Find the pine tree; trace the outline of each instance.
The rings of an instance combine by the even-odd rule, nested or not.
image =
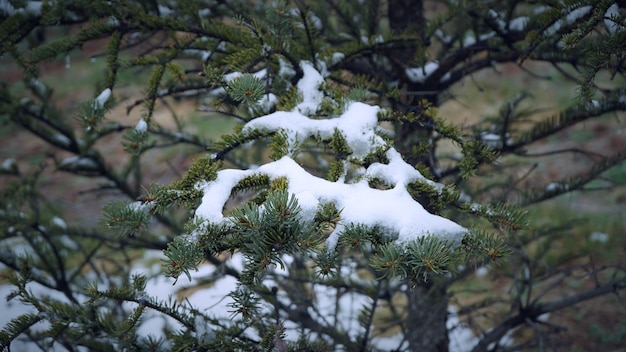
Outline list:
[[[478,351],[498,348],[504,336],[523,325],[536,331],[534,338],[518,343],[522,347],[544,343],[544,331],[535,325],[540,316],[625,287],[623,268],[614,266],[615,276],[600,282],[597,269],[588,271],[596,286],[559,301],[545,300],[535,287],[552,283],[559,274],[540,265],[554,236],[568,228],[558,223],[541,229],[527,222],[526,211],[550,198],[583,189],[625,159],[625,150],[592,156],[589,171],[555,180],[540,189],[525,188],[519,158],[533,158],[532,146],[574,126],[626,109],[623,88],[599,84],[601,74],[624,77],[624,4],[605,1],[470,3],[446,1],[279,1],[275,2],[199,1],[129,1],[15,2],[2,6],[1,51],[23,74],[23,88],[0,83],[0,116],[15,128],[24,129],[53,149],[47,157],[54,169],[74,177],[98,180],[96,192],[115,191],[118,198],[106,204],[98,224],[67,224],[58,208],[47,199],[45,184],[50,167],[44,162],[34,168],[9,159],[1,167],[8,180],[0,197],[0,222],[3,232],[1,258],[11,290],[7,298],[31,309],[8,323],[0,333],[3,350],[25,341],[43,350],[219,350],[334,351],[392,350],[448,351],[450,285],[469,275],[475,265],[494,262],[509,267],[514,276],[509,313],[485,328],[473,348]],[[527,119],[538,112],[523,109],[530,94],[521,93],[503,104],[499,113],[468,129],[437,110],[451,95],[451,87],[473,74],[506,62],[547,62],[579,86],[579,97],[569,107],[540,121]],[[44,84],[42,64],[60,57],[71,58],[82,46],[106,38],[106,67],[93,96],[71,113],[55,105],[53,86]],[[195,99],[206,109],[239,122],[232,132],[215,141],[188,131],[174,112],[174,129],[155,116],[159,107],[181,99]],[[150,290],[151,276],[136,271],[147,259],[141,256],[156,249],[162,262],[156,278],[211,294],[219,286],[229,287],[223,298],[231,316],[202,309],[188,300],[163,299]],[[127,111],[143,108],[137,124],[117,123],[111,111],[123,97],[121,81],[126,73],[145,78],[144,97],[130,105]],[[167,184],[154,182],[154,154],[168,147],[196,158],[179,179]],[[100,145],[115,135],[126,154],[122,160],[114,159]],[[147,333],[141,327],[158,317],[167,317],[168,327]],[[453,155],[439,151],[446,143],[459,152]],[[467,308],[468,316],[480,314],[481,305]],[[211,272],[196,273],[208,265]]]

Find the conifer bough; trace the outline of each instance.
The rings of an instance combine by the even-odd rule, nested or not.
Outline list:
[[[424,178],[415,168],[404,162],[400,154],[377,133],[379,108],[357,102],[346,102],[343,114],[326,119],[314,119],[301,113],[316,113],[309,107],[322,105],[325,98],[320,89],[324,81],[320,73],[307,61],[300,64],[305,75],[298,83],[302,100],[292,111],[280,111],[251,120],[242,129],[243,136],[257,132],[283,133],[286,143],[285,154],[277,160],[263,165],[255,169],[243,170],[228,169],[219,171],[215,179],[201,181],[195,186],[203,193],[202,202],[195,211],[196,225],[206,221],[215,226],[222,225],[229,226],[238,220],[223,216],[223,210],[235,187],[245,178],[266,176],[271,180],[286,178],[286,191],[294,195],[302,212],[302,221],[312,222],[322,204],[331,203],[341,211],[340,219],[326,240],[326,250],[333,252],[345,226],[358,224],[377,229],[386,235],[385,241],[392,240],[401,245],[406,245],[424,236],[434,236],[448,243],[451,249],[460,244],[462,237],[468,233],[466,229],[450,220],[428,212],[408,192],[407,185],[416,181],[424,182],[434,189],[441,189],[445,186]],[[302,141],[314,137],[329,139],[339,133],[351,151],[343,161],[346,166],[337,181],[332,182],[309,173],[296,162]],[[381,149],[385,150],[386,163],[375,162],[366,167],[361,167],[364,159],[376,154]],[[238,91],[238,85],[248,85],[248,81],[233,79],[228,92]],[[387,189],[372,188],[369,183],[374,179],[384,182]],[[349,164],[356,167],[348,176]],[[261,217],[267,210],[261,205]]]

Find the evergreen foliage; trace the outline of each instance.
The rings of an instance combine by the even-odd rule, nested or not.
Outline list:
[[[595,280],[595,287],[555,302],[544,298],[559,270],[542,266],[553,236],[565,228],[540,228],[528,222],[527,209],[550,198],[580,190],[626,159],[626,150],[612,151],[595,158],[587,172],[558,179],[542,188],[524,187],[517,158],[532,158],[532,147],[567,129],[626,110],[625,89],[599,83],[604,74],[621,83],[624,77],[625,7],[621,1],[503,1],[495,3],[434,1],[438,11],[429,11],[426,2],[409,0],[321,1],[116,1],[9,2],[0,7],[0,54],[20,71],[23,84],[0,83],[0,114],[4,128],[28,132],[51,149],[37,168],[21,160],[2,163],[3,188],[0,197],[0,258],[6,283],[12,287],[7,299],[30,308],[0,330],[0,347],[27,346],[41,350],[216,351],[449,350],[447,323],[452,284],[468,276],[476,265],[495,263],[513,272],[510,312],[483,329],[473,348],[478,351],[498,348],[506,335],[519,327],[530,327],[534,336],[514,342],[513,349],[544,343],[546,331],[536,326],[538,317],[626,287],[623,266],[611,266],[613,276],[601,281],[595,268],[587,275]],[[579,88],[579,99],[563,110],[549,115],[523,108],[530,95],[523,92],[503,103],[498,113],[469,128],[438,112],[437,107],[452,97],[451,88],[472,74],[509,62],[548,62]],[[106,67],[96,84],[96,93],[73,109],[57,105],[54,82],[44,83],[44,64],[63,57],[68,60],[92,43],[99,43]],[[63,210],[48,201],[44,177],[52,168],[69,178],[97,180],[95,192],[114,191],[116,199],[105,204],[99,223],[65,223]],[[238,122],[232,132],[215,140],[190,132],[173,112],[173,124],[164,123],[156,112],[176,100],[192,100]],[[222,295],[230,316],[197,307],[190,299],[160,298],[148,282],[166,278],[177,287],[208,292],[228,282],[231,291]],[[169,163],[153,155],[169,148],[195,160],[181,176],[165,185],[157,180],[153,163]],[[123,100],[123,75],[130,75],[143,86],[142,97],[127,106],[127,113],[142,107],[137,125],[118,122],[113,109]],[[116,136],[125,156],[112,155],[101,146]],[[491,303],[488,299],[460,311],[472,319]],[[160,269],[152,278],[149,267],[149,251],[159,251]],[[145,332],[146,321],[166,319],[158,331]],[[458,153],[440,152],[443,145],[452,145]],[[394,193],[399,204],[385,202]],[[320,191],[319,183],[336,193]]]

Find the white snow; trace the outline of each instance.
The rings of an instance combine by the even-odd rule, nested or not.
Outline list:
[[[198,15],[201,17],[207,17],[211,15],[212,13],[211,8],[203,8],[198,10]]]
[[[545,30],[545,35],[549,36],[554,34],[560,30],[561,26],[568,25],[585,16],[592,10],[592,6],[584,6],[577,8],[572,8],[564,11],[564,18],[556,22]]]
[[[489,268],[484,266],[481,266],[475,270],[475,273],[477,277],[485,277],[489,272]]]
[[[65,221],[61,218],[56,216],[52,218],[51,223],[62,229],[67,229],[67,225]]]
[[[383,145],[383,140],[373,132],[377,122],[376,113],[380,110],[376,107],[360,103],[352,103],[345,113],[338,118],[322,120],[311,119],[298,112],[291,112],[279,111],[251,121],[244,126],[241,132],[246,133],[256,130],[278,131],[283,129],[291,138],[291,144],[294,150],[298,147],[298,142],[310,136],[318,135],[323,138],[332,138],[336,128],[342,131],[347,142],[353,150],[354,156],[363,157],[374,147]],[[298,105],[297,110],[308,110],[314,104],[305,102]],[[322,98],[311,94],[308,98],[315,99]]]
[[[514,31],[523,31],[527,24],[529,20],[529,18],[525,16],[516,17],[507,22],[501,19],[499,14],[491,9],[489,14],[492,18],[496,20],[498,24],[499,30],[503,32]],[[477,39],[475,35],[469,34],[464,38],[462,42],[462,47],[468,47],[474,45],[477,41],[479,42],[485,41],[497,35],[496,31],[492,31],[486,33],[480,34]],[[445,42],[446,38],[441,32],[439,35]]]
[[[10,292],[14,290],[12,286],[4,284],[0,286],[0,296],[2,299],[2,314],[0,314],[0,328],[4,328],[9,321],[22,315],[27,314],[37,314],[37,310],[31,306],[27,306],[17,297],[10,301],[6,301],[6,298]],[[35,282],[29,282],[26,287],[29,292],[35,296],[47,301],[59,301],[65,303],[70,303],[65,295],[59,291],[49,289],[49,288]],[[15,339],[11,344],[11,350],[20,351],[30,351],[39,350],[41,346],[38,346],[25,336],[22,336]],[[50,323],[46,320],[44,315],[44,319],[30,328],[36,333],[41,333],[50,327]],[[86,302],[87,298],[77,293],[75,297],[81,301]],[[83,346],[77,351],[88,351]],[[54,346],[58,349],[59,345]],[[56,319],[59,317],[50,317]]]
[[[334,65],[338,63],[345,58],[345,55],[346,54],[337,52],[332,55],[330,63],[332,65]]]
[[[115,26],[120,26],[120,21],[114,16],[110,16],[106,21],[108,25]],[[92,57],[92,62],[96,59]]]
[[[254,173],[249,171],[227,169],[219,172],[216,180],[205,185],[200,184],[198,188],[204,189],[204,194],[201,203],[195,211],[195,216],[213,223],[222,223],[224,219],[222,212],[225,203],[230,197],[231,191],[240,179]],[[219,185],[221,187],[215,187],[215,185]]]
[[[207,50],[193,49],[185,49],[183,52],[188,55],[196,57],[200,59],[204,62],[205,62],[209,59],[212,54],[212,52]]]
[[[439,67],[439,63],[436,61],[431,61],[422,66],[423,67],[407,68],[405,71],[408,79],[415,83],[422,83],[426,81]],[[451,76],[448,71],[441,79],[441,81],[446,81]]]
[[[476,44],[477,41],[475,37],[470,35],[463,39],[463,47],[467,47]],[[490,33],[481,34],[479,37],[479,41],[481,42],[489,39],[495,36],[497,34],[494,32],[488,32]]]
[[[24,5],[26,7],[20,7],[16,9],[9,1],[0,1],[0,11],[10,16],[19,13],[24,13],[39,16],[41,15],[41,10],[43,2],[41,1],[27,1]]]
[[[519,31],[523,31],[527,24],[529,20],[529,18],[525,16],[521,16],[511,20],[509,23],[509,28],[510,30]]]
[[[281,111],[257,118],[247,123],[241,133],[250,133],[255,130],[272,131],[281,131],[287,135],[289,153],[279,160],[265,164],[254,170],[238,170],[228,169],[219,171],[216,181],[198,183],[197,188],[203,191],[202,201],[195,213],[197,220],[215,223],[229,224],[230,220],[224,217],[222,210],[231,193],[231,189],[243,178],[257,173],[267,175],[271,178],[286,177],[288,181],[288,191],[298,199],[304,220],[311,221],[320,203],[333,202],[342,212],[342,220],[327,239],[327,244],[331,250],[335,246],[339,232],[350,223],[362,224],[383,229],[398,243],[404,245],[425,235],[433,235],[452,242],[458,242],[467,231],[461,226],[448,219],[429,213],[411,197],[406,188],[408,183],[418,180],[437,188],[441,186],[423,177],[419,172],[402,160],[401,155],[374,132],[378,124],[377,114],[379,107],[356,102],[349,104],[340,116],[328,119],[314,119],[304,116],[314,113],[324,97],[319,88],[323,83],[323,78],[309,62],[300,64],[305,74],[297,85],[304,100],[291,111]],[[342,177],[336,183],[314,176],[301,167],[295,160],[299,142],[311,136],[330,137],[339,130],[353,151],[352,157],[360,159],[380,148],[387,148],[388,164],[374,163],[365,170],[359,169],[354,183],[348,183]],[[390,184],[391,189],[383,190],[372,188],[368,185],[368,179],[379,178]]]
[[[257,103],[263,113],[269,113],[274,106],[275,106],[278,101],[278,99],[273,93],[269,93],[269,94],[264,95]]]
[[[618,22],[621,19],[623,24],[623,19],[624,18],[620,18],[619,7],[617,4],[612,4],[607,10],[605,14],[604,24],[610,34],[613,35],[619,30],[624,28],[624,26]]]
[[[159,4],[158,6],[159,14],[162,16],[170,16],[174,14],[174,12],[172,9],[172,8],[164,6]]]
[[[310,20],[313,24],[316,29],[316,30],[321,31],[324,29],[322,20],[312,12],[310,12],[309,20],[310,18]]]
[[[297,83],[297,87],[303,96],[303,103],[299,104],[298,108],[301,114],[309,116],[314,114],[316,111],[323,98],[323,94],[318,88],[325,82],[322,76],[309,62],[303,62],[301,65],[304,75],[302,79]]]
[[[584,6],[574,9],[571,10],[567,15],[565,19],[565,21],[569,24],[570,24],[586,15],[592,10],[593,6],[589,5],[588,6]]]
[[[5,159],[0,165],[0,169],[1,169],[4,171],[11,171],[17,168],[17,164],[16,160],[12,158],[7,158],[9,159]]]
[[[446,324],[449,334],[449,351],[454,352],[469,352],[478,342],[478,340],[471,329],[460,321],[455,307],[451,306],[448,309],[448,318]]]
[[[201,188],[204,193],[201,204],[196,211],[197,218],[215,223],[223,223],[229,220],[222,215],[225,202],[229,199],[232,187],[241,179],[255,173],[267,174],[272,178],[286,176],[289,183],[289,192],[296,196],[303,211],[311,221],[320,202],[333,202],[338,209],[342,209],[342,220],[328,239],[327,243],[332,249],[336,243],[339,230],[351,223],[380,227],[396,237],[397,243],[403,244],[429,234],[436,235],[443,239],[455,242],[460,240],[466,229],[448,219],[428,213],[420,204],[413,199],[405,188],[405,184],[421,177],[415,169],[408,167],[395,169],[393,174],[388,176],[389,181],[398,181],[394,188],[387,190],[371,189],[365,180],[351,184],[328,181],[310,174],[289,157],[286,156],[277,161],[263,165],[256,170],[223,170],[218,172],[218,177],[215,181],[206,183]],[[372,167],[375,176],[380,175],[384,166],[374,163]],[[396,158],[395,163],[401,163]]]
[[[35,78],[31,78],[30,81],[30,83],[34,86],[38,93],[38,94],[42,95],[42,96],[46,94],[47,89],[44,83],[39,80],[40,79]]]
[[[279,68],[278,75],[283,78],[290,77],[294,76],[296,72],[295,71],[291,64],[285,60],[281,57],[280,59],[279,57]]]
[[[470,352],[476,345],[479,341],[479,339],[468,326],[460,321],[455,307],[451,306],[448,309],[448,319],[446,323],[449,333],[449,352]],[[510,331],[502,337],[498,342],[498,346],[512,346],[514,342],[513,338],[511,336],[511,331]],[[544,314],[537,318],[543,321],[547,321],[549,314]],[[493,344],[489,346],[489,351],[494,347]]]
[[[312,24],[315,29],[319,31],[323,31],[323,23],[321,19],[312,12],[309,12],[305,14],[308,19],[309,24]],[[295,9],[290,9],[290,14],[295,18],[299,18],[300,16],[300,11]],[[296,26],[299,28],[303,29],[305,28],[304,23],[298,22],[297,21]]]
[[[599,109],[601,106],[600,102],[598,100],[592,99],[588,107],[590,108],[592,107],[596,109]]]
[[[66,146],[66,147],[71,145],[71,140],[66,136],[62,134],[57,134],[53,136],[53,138],[54,140],[61,145]]]
[[[136,131],[139,133],[144,133],[147,131],[148,127],[148,126],[145,120],[143,119],[139,119],[139,120],[135,127],[135,131]]]
[[[106,102],[110,98],[111,92],[111,88],[107,88],[101,92],[95,100],[94,103],[94,109],[102,108]]]
[[[211,341],[215,338],[215,332],[210,328],[208,322],[201,316],[199,315],[195,317],[194,322],[198,343],[203,343]]]
[[[545,187],[546,192],[551,192],[564,191],[568,190],[569,186],[566,184],[565,184],[558,182],[551,182]]]
[[[234,79],[242,76],[244,74],[240,72],[231,72],[231,73],[224,75],[224,81],[229,82]],[[267,74],[267,70],[265,68],[254,73],[253,76],[254,76],[260,79],[264,79],[265,78]]]
[[[608,234],[602,232],[594,231],[589,236],[589,240],[593,242],[605,243],[608,242],[608,241],[610,237]]]
[[[69,169],[96,169],[98,166],[96,162],[92,159],[87,157],[72,156],[65,159],[60,162],[60,166]]]
[[[502,143],[501,136],[493,133],[485,132],[481,132],[480,138],[483,143],[490,148],[495,149],[502,147]]]
[[[407,68],[406,71],[407,76],[412,82],[417,83],[423,82],[435,71],[439,68],[439,63],[434,61],[426,63],[423,67],[411,68]]]
[[[449,44],[453,39],[453,37],[452,36],[447,34],[440,29],[436,29],[434,33],[437,38],[442,42],[445,44]]]

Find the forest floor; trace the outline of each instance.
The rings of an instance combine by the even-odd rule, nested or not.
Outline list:
[[[601,265],[611,258],[626,267],[626,165],[615,167],[610,176],[615,183],[597,183],[595,191],[579,192],[552,200],[531,215],[534,222],[546,223],[571,217],[588,219],[587,224],[572,230],[571,235],[581,241],[587,241],[592,232],[609,234],[609,242],[595,244],[588,256],[571,260],[572,267],[588,261],[591,257]],[[15,158],[25,172],[33,170],[43,163],[48,165],[41,181],[49,203],[64,209],[68,223],[97,224],[103,204],[120,195],[97,191],[99,180],[84,178],[74,178],[68,183],[67,175],[54,169],[52,157],[63,158],[62,154],[50,151],[49,147],[28,133],[3,123],[0,127],[0,162],[8,158]],[[522,88],[534,94],[529,102],[532,107],[554,106],[554,101],[562,106],[576,97],[571,84],[565,89],[554,89],[561,81],[540,80],[515,65],[502,65],[496,71],[481,73],[452,89],[454,96],[440,108],[440,115],[461,126],[473,125],[480,117],[497,114],[503,100],[512,98]],[[571,351],[626,351],[626,312],[626,303],[616,295],[607,295],[597,299],[588,301],[549,317],[549,323],[566,327],[556,343],[571,342],[575,348]],[[534,153],[576,147],[604,155],[626,148],[626,126],[623,122],[624,116],[608,116],[562,132],[551,138],[549,143],[535,146]],[[44,83],[56,81],[59,88],[55,95],[73,118],[77,113],[80,102],[95,97],[93,73],[101,74],[104,58],[99,58],[93,64],[84,53],[73,59],[68,69],[64,60],[54,61],[42,69]],[[560,178],[564,171],[579,172],[590,165],[586,157],[573,153],[545,157],[550,160],[524,181],[538,188],[544,187],[552,180]],[[190,130],[205,130],[215,137],[228,132],[232,125],[225,120],[210,120],[197,110],[198,100],[171,102],[170,107]],[[180,177],[197,154],[198,150],[177,152],[152,160],[152,174],[146,175],[145,184],[152,182],[166,184]],[[126,106],[143,93],[136,76],[123,78],[114,92],[121,104],[108,115],[127,126],[136,124],[142,112],[139,106],[127,115]],[[474,288],[509,295],[510,281],[495,268],[486,275],[473,279]],[[572,280],[554,290],[553,297],[564,296],[583,287],[593,288],[593,280]],[[19,85],[21,79],[4,58],[0,60],[0,74],[6,83]],[[108,155],[116,155],[121,162],[126,156],[119,146],[120,139],[112,138],[98,147]],[[171,111],[162,106],[154,118],[162,124],[172,124]],[[565,251],[578,249],[575,241],[560,241],[555,244]],[[85,47],[85,53],[93,52],[95,48]],[[542,115],[547,116],[556,110],[547,110]],[[58,80],[63,80],[66,85],[58,85]],[[546,69],[536,65],[533,69]]]

